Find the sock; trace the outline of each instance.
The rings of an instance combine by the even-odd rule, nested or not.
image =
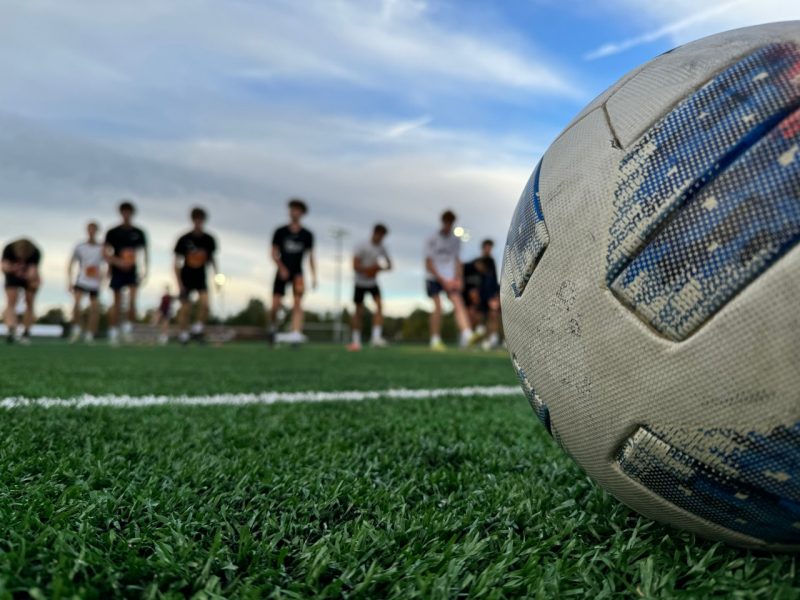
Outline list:
[[[470,341],[474,334],[472,329],[466,329],[462,331],[461,336],[461,340],[462,344],[466,345]]]
[[[377,325],[373,327],[372,334],[372,338],[373,340],[377,340],[382,338],[382,327],[383,326]]]
[[[440,335],[436,334],[435,334],[431,336],[431,344],[439,344],[442,342],[441,337]]]
[[[119,329],[116,327],[111,327],[108,332],[109,336],[109,337],[112,341],[116,340],[119,336]]]
[[[94,340],[94,334],[90,333],[92,332],[87,332],[85,335],[85,340],[88,342],[90,342]]]
[[[184,330],[179,333],[179,340],[183,342],[188,340],[190,336],[189,332]]]
[[[355,331],[355,329],[352,333],[352,343],[360,345],[361,343],[361,332],[359,331]]]
[[[131,322],[127,321],[124,321],[122,325],[122,330],[125,335],[132,333],[133,329],[133,326]]]
[[[191,329],[191,333],[194,334],[201,334],[203,331],[204,327],[202,323],[198,322],[197,322],[192,325]]]
[[[488,339],[489,343],[493,345],[497,345],[499,342],[499,337],[498,333],[491,333]]]

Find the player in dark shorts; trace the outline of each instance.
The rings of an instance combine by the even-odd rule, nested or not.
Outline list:
[[[8,244],[3,250],[1,263],[3,272],[5,276],[5,288],[7,301],[4,318],[8,331],[8,343],[30,344],[30,330],[34,317],[34,311],[35,297],[41,285],[39,267],[41,260],[41,252],[29,239],[21,239]],[[25,303],[25,310],[23,322],[24,331],[20,337],[18,333],[17,307],[20,293],[24,293]]]
[[[130,201],[123,201],[118,208],[123,222],[107,232],[105,242],[106,259],[110,267],[110,284],[113,294],[113,305],[109,315],[109,342],[113,345],[119,344],[120,324],[124,291],[128,289],[128,309],[126,318],[122,323],[122,337],[128,342],[132,333],[132,324],[136,318],[138,289],[146,278],[149,267],[149,255],[146,234],[131,223],[136,209]],[[140,252],[144,257],[144,269],[140,272],[138,266]]]
[[[465,282],[464,299],[467,305],[473,326],[479,334],[486,336],[482,345],[485,350],[495,349],[499,344],[500,307],[498,275],[495,261],[492,255],[494,244],[492,240],[487,239],[482,242],[480,257],[464,265],[464,278]]]
[[[294,344],[303,343],[306,339],[302,332],[304,319],[302,301],[305,290],[303,264],[304,260],[307,255],[314,289],[317,285],[316,263],[313,249],[314,243],[314,235],[302,226],[301,221],[308,212],[307,203],[298,199],[291,199],[288,204],[290,223],[276,230],[272,242],[272,258],[278,268],[273,288],[273,298],[270,314],[270,326],[269,335],[270,341],[274,343],[277,330],[277,319],[287,287],[291,287],[293,294],[292,329],[286,341]]]
[[[178,315],[179,339],[182,344],[186,344],[192,339],[202,342],[209,311],[209,301],[207,277],[208,266],[211,267],[216,275],[218,271],[216,260],[217,245],[215,239],[204,230],[208,216],[203,208],[194,208],[191,212],[192,230],[180,237],[174,249],[175,259],[174,268],[180,291],[181,308]],[[197,318],[189,330],[189,322],[192,298],[196,295],[198,304]]]

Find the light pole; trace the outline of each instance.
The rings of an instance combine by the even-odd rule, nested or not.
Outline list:
[[[343,228],[332,228],[331,235],[336,242],[336,253],[335,257],[336,269],[335,296],[334,312],[335,316],[335,321],[333,331],[333,341],[338,344],[342,342],[342,326],[343,306],[342,301],[343,279],[343,270],[342,266],[344,258],[344,241],[349,235],[349,231]]]

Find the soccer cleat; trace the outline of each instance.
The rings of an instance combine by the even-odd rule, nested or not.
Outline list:
[[[29,336],[28,335],[24,335],[16,340],[19,345],[26,346],[30,346],[31,344],[31,340]]]
[[[440,340],[436,341],[432,341],[430,344],[430,349],[435,352],[444,352],[447,350],[447,346]]]
[[[350,352],[358,352],[362,350],[362,348],[361,344],[354,342],[346,346],[347,350]]]
[[[376,338],[371,341],[371,347],[376,348],[380,349],[388,347],[388,342],[383,338]]]
[[[166,346],[169,342],[169,338],[167,334],[161,334],[158,339],[158,345],[162,346]]]
[[[70,335],[69,342],[70,344],[74,344],[80,341],[81,336],[81,332],[80,328],[73,328]]]

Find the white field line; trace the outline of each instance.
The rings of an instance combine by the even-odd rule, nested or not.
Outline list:
[[[0,400],[0,409],[8,410],[27,407],[60,408],[116,407],[123,408],[142,408],[167,405],[174,406],[217,406],[268,405],[286,403],[317,403],[339,401],[358,401],[388,399],[396,400],[431,399],[446,397],[483,397],[488,398],[522,394],[518,386],[469,387],[432,389],[398,389],[367,391],[347,391],[267,392],[256,394],[225,394],[201,396],[178,396],[156,395],[135,396],[117,395],[84,395],[72,398],[35,398],[11,397]]]

